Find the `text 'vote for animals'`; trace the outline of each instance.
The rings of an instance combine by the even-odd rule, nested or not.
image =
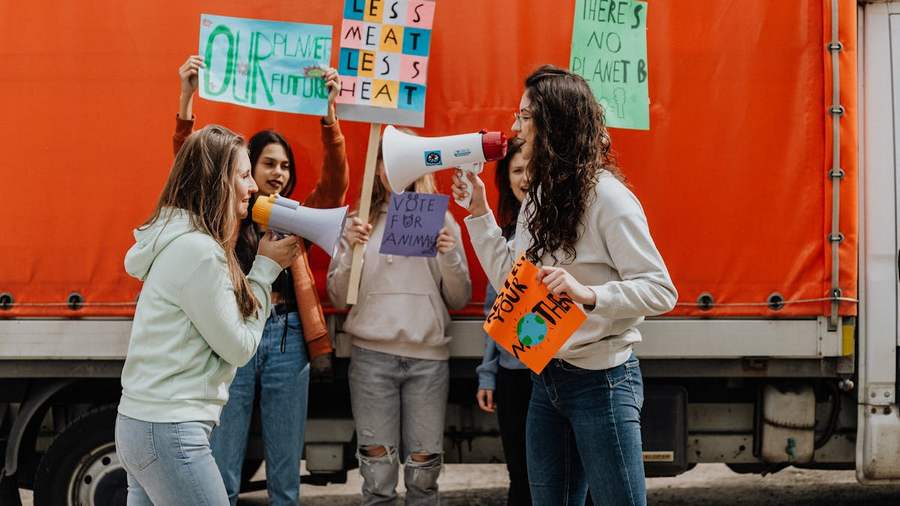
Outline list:
[[[337,99],[339,118],[366,122],[422,127],[424,123],[427,72],[436,2],[432,0],[344,0],[344,17],[340,33],[340,47],[338,70],[342,80],[341,90]]]
[[[485,320],[484,329],[490,337],[535,373],[540,373],[566,341],[586,319],[585,313],[566,295],[555,296],[537,278],[539,269],[522,255],[515,263]]]
[[[306,24],[239,18],[202,14],[200,29],[200,54],[205,57],[206,68],[201,70],[199,76],[199,89],[201,98],[253,108],[284,112],[317,115],[326,115],[328,91],[324,83],[324,70],[329,66],[332,40],[332,27],[328,25]]]
[[[404,256],[412,256],[433,257],[437,255],[436,242],[440,231],[444,225],[450,197],[443,195],[406,192],[402,194],[391,194],[382,241],[379,252],[383,254],[390,254]]]
[[[644,0],[576,0],[570,60],[570,70],[586,79],[597,99],[604,108],[607,126],[645,130],[650,129],[647,45],[647,20],[648,2]]]

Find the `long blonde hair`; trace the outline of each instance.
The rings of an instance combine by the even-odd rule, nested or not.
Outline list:
[[[234,184],[240,153],[247,148],[243,137],[220,125],[209,125],[190,135],[176,155],[169,177],[163,189],[154,212],[140,228],[145,229],[159,219],[166,208],[176,208],[188,211],[193,228],[212,237],[224,250],[239,310],[245,319],[255,313],[259,305],[239,265],[235,251],[233,241],[239,218],[235,213],[236,203]]]

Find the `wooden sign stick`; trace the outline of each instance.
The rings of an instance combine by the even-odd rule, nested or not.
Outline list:
[[[370,128],[365,169],[361,192],[358,216],[364,224],[368,222],[371,204],[371,199],[374,181],[378,150],[380,145],[381,133],[381,124],[371,123]],[[364,250],[365,246],[357,244],[354,249],[346,303],[351,306],[357,303]]]

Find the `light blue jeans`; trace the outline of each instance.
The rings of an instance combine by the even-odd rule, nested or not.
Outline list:
[[[358,456],[363,484],[361,506],[395,505],[397,496],[396,489],[399,477],[398,463],[403,462],[407,506],[427,506],[441,504],[437,482],[442,466],[443,452],[442,448],[449,383],[449,368],[447,360],[430,360],[410,358],[368,350],[354,346],[352,350],[349,377],[351,400],[359,447]],[[371,447],[385,447],[386,455],[378,457],[367,456],[364,452]],[[415,453],[428,454],[428,460],[418,462],[410,456]]]
[[[267,321],[261,342],[254,357],[244,366],[239,368],[229,390],[229,399],[223,410],[219,426],[212,432],[211,443],[212,453],[219,468],[231,505],[237,503],[255,395],[259,391],[269,505],[296,505],[299,499],[300,479],[300,461],[304,444],[304,433],[307,410],[309,379],[309,362],[298,313],[291,312],[284,315],[272,314]],[[282,336],[285,347],[282,353]]]
[[[229,503],[221,476],[210,451],[209,438],[213,422],[152,423],[138,420],[119,414],[116,421],[115,434],[116,450],[120,460],[127,473],[128,489],[127,502],[128,506],[151,506],[155,505],[178,506],[223,506]]]

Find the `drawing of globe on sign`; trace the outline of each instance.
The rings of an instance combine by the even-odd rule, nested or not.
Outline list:
[[[547,334],[547,325],[544,319],[531,311],[518,320],[517,327],[517,333],[520,343],[526,346],[534,346],[541,343],[545,338]]]

